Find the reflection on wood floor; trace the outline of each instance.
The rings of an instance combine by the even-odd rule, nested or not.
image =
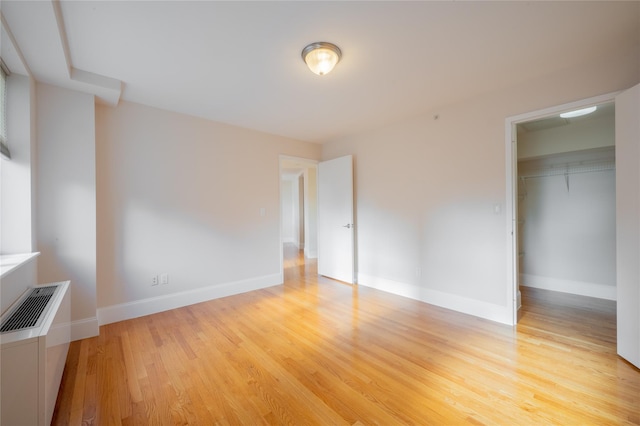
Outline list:
[[[315,261],[305,262],[299,251],[286,246],[285,284],[100,327],[100,336],[72,343],[53,424],[190,424],[194,425],[213,424],[352,424],[479,424],[502,425],[563,424],[640,424],[640,372],[615,354],[615,303],[523,288],[524,312],[516,329],[364,287],[346,285],[315,275]]]

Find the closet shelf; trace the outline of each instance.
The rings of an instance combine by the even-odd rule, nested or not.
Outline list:
[[[604,171],[615,170],[615,159],[587,162],[581,161],[582,162],[569,163],[532,170],[519,175],[519,179],[526,179],[544,177],[562,175],[569,175],[581,173],[600,172]]]

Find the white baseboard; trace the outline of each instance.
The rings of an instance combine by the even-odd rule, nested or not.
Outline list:
[[[279,273],[260,277],[212,286],[181,292],[115,305],[99,308],[97,312],[98,324],[102,325],[130,319],[178,308],[215,299],[234,295],[282,284],[283,280],[283,274]]]
[[[74,321],[71,322],[71,341],[74,341],[97,336],[99,335],[99,326],[97,317],[92,317]]]
[[[291,243],[291,244],[295,243],[295,241],[293,237],[289,237],[291,238],[283,238],[283,243],[286,244]]]
[[[616,285],[606,285],[594,283],[568,280],[554,278],[527,274],[520,274],[520,285],[522,286],[573,294],[610,300],[617,300]]]
[[[518,289],[517,292],[517,309],[519,310],[522,306],[522,295],[520,289]]]
[[[317,252],[317,250],[305,249],[304,256],[305,254],[305,258],[312,259],[316,259],[318,255]]]
[[[498,305],[467,298],[452,294],[424,288],[414,285],[358,273],[358,284],[420,301],[448,309],[505,324],[509,325],[513,325],[513,313],[505,306]]]

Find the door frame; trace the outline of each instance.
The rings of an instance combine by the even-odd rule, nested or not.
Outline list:
[[[516,325],[518,321],[519,299],[518,244],[517,179],[517,125],[522,123],[557,115],[563,112],[582,108],[593,105],[615,102],[615,97],[622,91],[618,91],[563,104],[508,117],[505,120],[506,184],[506,199],[505,214],[506,218],[507,266],[506,276],[507,280],[507,309],[512,312],[512,325]]]
[[[308,228],[310,223],[309,218],[310,213],[308,196],[309,192],[307,189],[308,183],[307,169],[312,168],[316,169],[316,177],[317,175],[318,161],[306,158],[292,156],[281,154],[278,161],[279,173],[278,173],[279,225],[279,241],[280,263],[280,268],[281,282],[284,282],[284,273],[283,232],[282,191],[282,187],[283,161],[293,161],[301,164],[305,166],[305,171],[303,172],[305,189],[303,202],[304,206],[304,214],[305,238],[308,238],[309,232]],[[316,180],[316,195],[317,193],[317,178]],[[317,201],[316,203],[316,217],[317,215]]]

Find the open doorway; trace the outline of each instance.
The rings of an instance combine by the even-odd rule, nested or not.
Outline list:
[[[283,275],[286,264],[291,263],[302,266],[309,260],[315,260],[318,255],[317,230],[317,161],[293,157],[280,156],[280,191],[281,213],[281,264]]]
[[[507,155],[508,166],[507,211],[510,251],[509,279],[513,284],[509,291],[513,307],[513,324],[517,323],[522,301],[520,289],[533,288],[610,300],[616,299],[615,152],[615,93],[585,100],[507,119]],[[597,106],[593,113],[579,117],[560,117],[561,113]]]

